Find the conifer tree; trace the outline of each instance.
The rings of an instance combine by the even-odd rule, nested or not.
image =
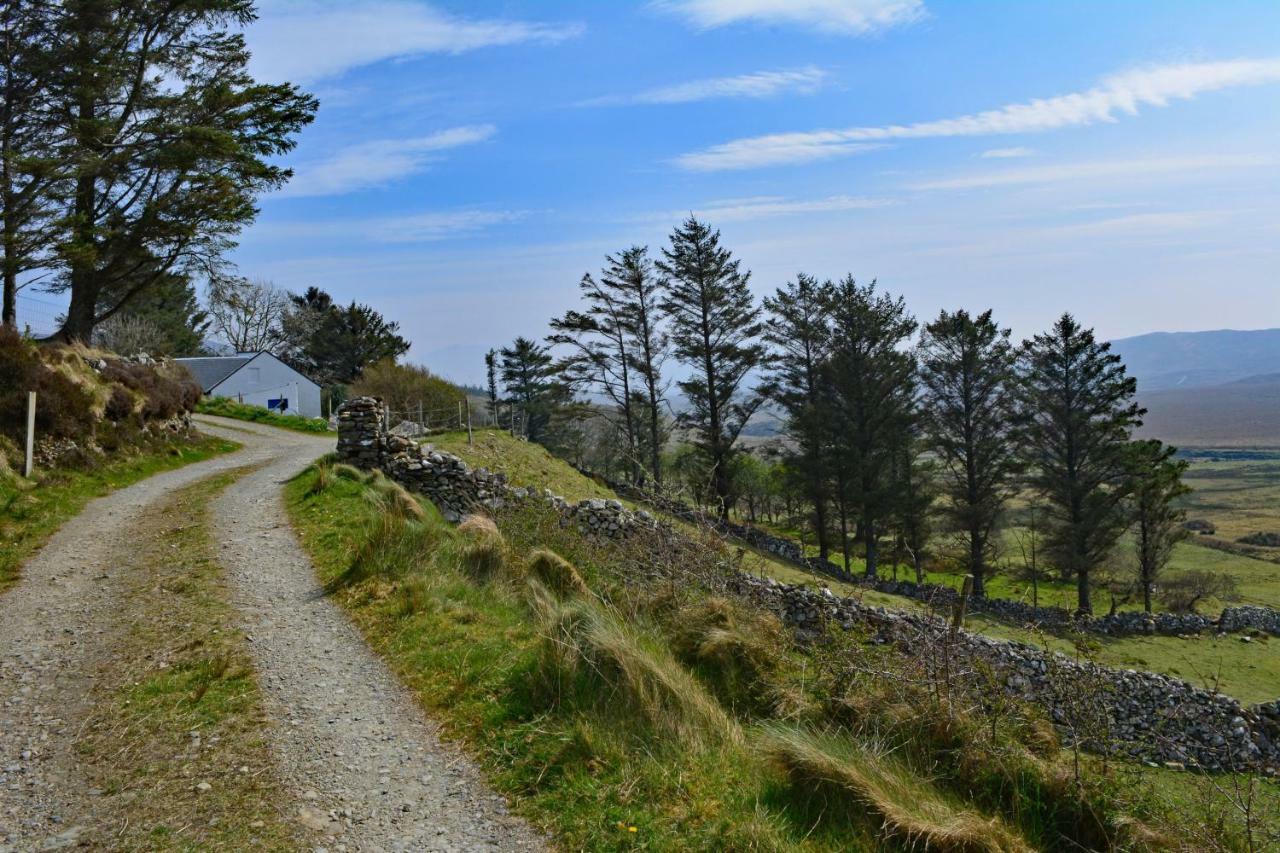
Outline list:
[[[883,521],[891,516],[899,487],[894,476],[894,458],[906,437],[910,435],[917,415],[915,402],[916,368],[914,357],[904,346],[918,326],[907,310],[903,299],[876,292],[876,283],[860,287],[849,275],[835,286],[831,299],[832,332],[830,354],[823,371],[824,394],[828,394],[830,421],[834,426],[834,454],[838,454],[845,494],[841,498],[858,512],[859,530],[864,544],[867,577],[875,578],[878,568],[878,539]]]
[[[1015,488],[1018,458],[1015,440],[1015,350],[1009,339],[1009,330],[997,327],[989,310],[975,317],[963,309],[953,313],[943,310],[934,321],[925,326],[918,352],[922,390],[922,409],[930,446],[941,464],[945,514],[951,526],[965,541],[965,568],[973,577],[973,595],[983,597],[998,521]]]
[[[1126,452],[1130,431],[1139,424],[1145,411],[1132,401],[1137,387],[1108,343],[1097,343],[1092,330],[1082,328],[1070,314],[1063,314],[1050,331],[1024,342],[1020,355],[1020,407],[1025,420],[1023,446],[1031,484],[1044,498],[1046,514],[1045,552],[1058,569],[1076,580],[1078,612],[1092,614],[1090,571],[1107,559],[1128,522],[1124,506],[1129,485]]]
[[[497,350],[491,349],[486,352],[484,359],[486,370],[488,404],[490,415],[495,426],[499,425],[499,401],[497,381]]]
[[[569,353],[556,364],[567,386],[598,393],[613,405],[612,424],[625,439],[627,475],[632,483],[641,483],[646,462],[656,483],[660,483],[659,453],[661,446],[661,361],[665,357],[666,339],[657,326],[658,284],[645,247],[634,246],[616,255],[607,255],[599,279],[585,273],[579,285],[585,309],[571,310],[551,322],[552,333],[547,341],[568,348]]]
[[[16,300],[23,275],[40,269],[49,262],[49,251],[56,239],[56,188],[67,173],[66,148],[59,133],[48,89],[48,77],[55,68],[59,45],[55,30],[55,4],[47,0],[0,0],[0,278],[3,282],[3,307],[0,322],[14,327],[17,323]]]
[[[1139,580],[1145,611],[1152,611],[1152,592],[1157,580],[1171,558],[1174,546],[1189,534],[1183,526],[1186,511],[1176,505],[1178,499],[1192,490],[1181,480],[1189,465],[1186,461],[1175,458],[1176,449],[1153,439],[1131,442],[1129,449],[1129,464],[1132,478],[1130,506]]]
[[[525,437],[534,442],[546,443],[550,436],[552,420],[569,396],[566,388],[559,380],[555,360],[547,348],[528,338],[518,337],[511,346],[500,349],[500,373],[514,419],[518,412],[519,426]]]
[[[256,216],[255,196],[283,184],[291,173],[275,159],[293,148],[297,131],[312,120],[317,102],[291,84],[259,84],[246,72],[249,56],[241,30],[256,17],[252,0],[204,0],[200,2],[125,2],[121,0],[70,0],[56,5],[57,64],[45,81],[69,149],[68,202],[62,217],[69,227],[57,243],[58,289],[70,290],[70,303],[59,338],[87,341],[93,328],[171,272],[218,271],[241,228]]]
[[[819,283],[814,277],[801,273],[765,300],[764,306],[769,315],[763,337],[774,347],[769,360],[769,380],[765,388],[767,395],[780,406],[786,415],[786,428],[797,449],[787,455],[787,467],[795,476],[812,510],[812,521],[821,559],[827,559],[830,550],[828,508],[830,501],[827,466],[822,456],[831,428],[829,413],[823,409],[819,375],[828,350],[831,330],[829,314],[834,286],[830,281]]]
[[[657,268],[667,277],[666,290],[660,306],[670,321],[670,334],[674,356],[694,372],[679,384],[690,406],[678,416],[678,422],[696,433],[694,444],[710,472],[715,497],[721,517],[726,519],[734,502],[730,465],[739,433],[760,404],[761,398],[743,387],[751,371],[761,365],[765,350],[758,340],[763,326],[748,286],[750,273],[740,270],[740,261],[720,245],[720,234],[692,216],[673,232]]]

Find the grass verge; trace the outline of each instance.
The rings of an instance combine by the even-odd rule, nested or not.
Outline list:
[[[228,398],[216,397],[202,397],[195,409],[198,413],[260,423],[301,432],[336,435],[329,427],[328,421],[322,418],[308,418],[297,415],[282,415],[271,411],[263,407],[240,403]]]
[[[273,775],[260,694],[245,641],[226,595],[207,525],[208,502],[251,468],[243,468],[204,479],[177,492],[172,499],[142,516],[142,529],[133,531],[139,546],[127,580],[128,622],[114,639],[110,660],[97,679],[98,701],[75,746],[92,787],[102,792],[96,812],[107,848],[137,850],[210,849],[302,849],[299,828],[284,819],[285,801]]]
[[[202,437],[194,440],[168,440],[152,444],[134,451],[122,451],[100,466],[90,470],[58,470],[47,472],[37,471],[35,479],[29,480],[0,472],[0,593],[19,578],[21,564],[50,538],[62,524],[79,513],[89,501],[163,471],[174,469],[237,449],[237,444],[219,438]]]

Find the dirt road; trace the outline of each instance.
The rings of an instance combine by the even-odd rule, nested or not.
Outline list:
[[[270,723],[267,731],[280,785],[295,799],[299,846],[355,850],[501,850],[541,848],[544,842],[485,787],[466,758],[438,741],[433,726],[378,658],[372,654],[338,608],[322,596],[310,565],[287,525],[280,484],[333,445],[332,440],[245,423],[202,419],[202,427],[245,445],[235,453],[159,475],[91,503],[24,566],[22,580],[0,598],[0,851],[62,848],[83,843],[104,846],[94,835],[94,798],[77,766],[74,744],[92,697],[94,674],[110,664],[111,636],[129,605],[127,577],[146,515],[176,490],[216,473],[257,463],[262,466],[230,486],[211,506],[214,541],[248,636]]]

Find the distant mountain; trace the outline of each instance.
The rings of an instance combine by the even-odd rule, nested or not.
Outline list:
[[[1280,329],[1222,330],[1198,332],[1158,332],[1112,341],[1113,350],[1123,358],[1130,374],[1136,377],[1140,394],[1178,388],[1184,389],[1216,386],[1244,379],[1275,374],[1280,368]]]
[[[1280,372],[1257,375],[1210,387],[1172,388],[1138,393],[1139,402],[1149,410],[1138,432],[1139,437],[1155,437],[1180,447],[1280,447]]]

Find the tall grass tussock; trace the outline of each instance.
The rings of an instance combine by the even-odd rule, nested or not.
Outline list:
[[[529,556],[527,567],[528,574],[560,597],[586,597],[591,594],[590,589],[577,570],[572,564],[549,549],[535,549]]]
[[[762,729],[761,749],[764,755],[796,785],[812,795],[824,798],[827,810],[870,809],[880,818],[884,834],[909,848],[960,853],[1023,853],[1034,849],[996,817],[985,817],[954,803],[899,759],[876,751],[837,732],[825,732],[778,724],[766,724]]]

